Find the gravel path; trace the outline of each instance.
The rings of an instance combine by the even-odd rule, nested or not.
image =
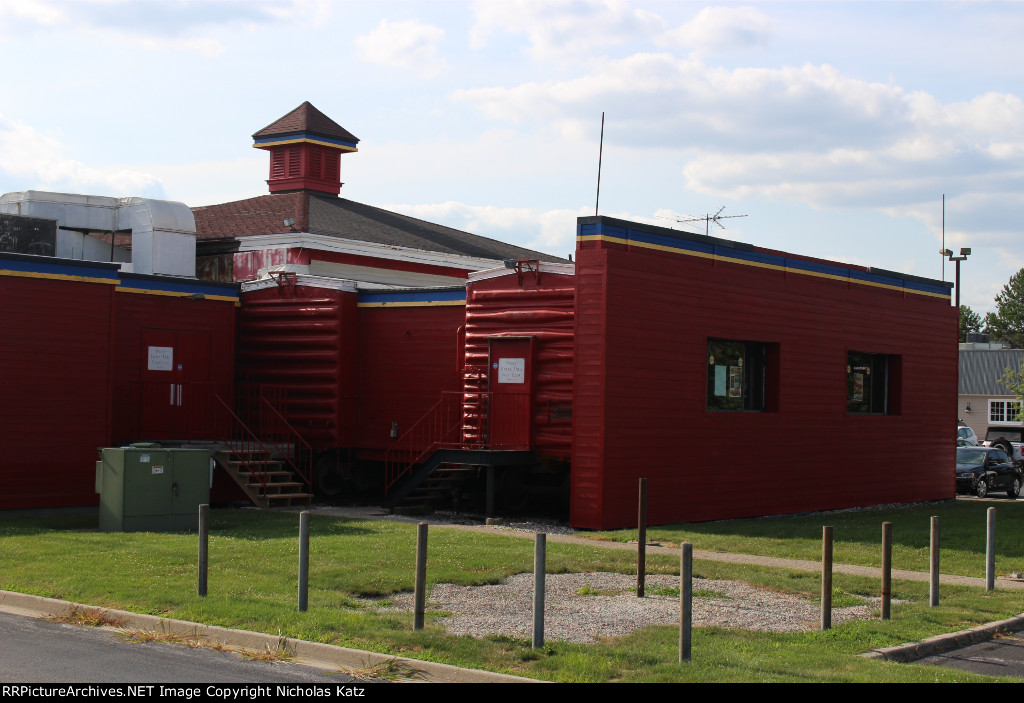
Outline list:
[[[611,573],[581,573],[577,574],[548,574],[546,580],[545,639],[584,643],[592,642],[601,637],[618,637],[650,625],[679,625],[679,595],[653,595],[661,589],[678,588],[678,576],[648,575],[646,582],[646,596],[640,600],[635,594],[636,576]],[[759,589],[735,581],[716,581],[694,578],[693,626],[715,626],[775,632],[784,632],[817,629],[820,618],[820,606],[797,596]],[[527,638],[532,636],[533,574],[519,574],[498,585],[471,587],[437,584],[428,598],[428,609],[453,613],[439,621],[451,633],[480,637],[493,634]],[[856,618],[868,618],[879,603],[868,599],[864,605],[833,610],[833,624]],[[391,607],[412,610],[413,594],[403,593],[390,597]]]

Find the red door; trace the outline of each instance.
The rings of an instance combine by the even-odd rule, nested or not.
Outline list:
[[[208,433],[212,395],[210,380],[210,335],[206,332],[146,329],[142,333],[141,367],[137,414],[140,425],[140,438],[153,439],[187,439],[200,438]]]
[[[533,360],[534,338],[491,338],[489,353],[490,433],[490,446],[495,449],[526,450],[531,448],[532,424]]]

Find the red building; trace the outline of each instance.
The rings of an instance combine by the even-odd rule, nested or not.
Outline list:
[[[340,198],[339,157],[356,149],[358,139],[306,103],[254,135],[256,147],[270,151],[270,195],[194,209],[197,281],[181,256],[169,266],[141,257],[158,235],[180,249],[193,240],[174,209],[129,199],[162,223],[133,236],[130,251],[134,273],[106,264],[42,256],[2,255],[0,282],[9,304],[0,322],[25,334],[4,342],[5,431],[14,456],[1,470],[16,490],[0,507],[91,502],[91,459],[97,445],[188,434],[213,420],[199,398],[229,399],[236,389],[274,389],[233,406],[243,420],[272,414],[293,433],[279,446],[307,448],[312,483],[322,497],[354,490],[396,503],[421,483],[444,487],[443,499],[455,501],[483,486],[511,507],[529,507],[539,494],[563,497],[574,527],[609,528],[635,525],[637,478],[648,479],[650,522],[693,521],[953,498],[951,424],[956,407],[957,321],[948,283],[816,259],[604,217],[579,218],[575,263]],[[81,251],[125,262],[129,249],[112,223],[106,233],[71,243]],[[46,248],[45,237],[33,235],[26,247]]]
[[[505,259],[559,260],[541,253],[341,198],[340,156],[357,150],[358,139],[307,102],[253,135],[255,147],[270,151],[269,195],[195,209],[199,277],[242,283],[242,302],[239,315],[238,376],[240,383],[279,389],[282,415],[308,441],[315,455],[313,477],[318,494],[329,496],[354,487],[380,495],[384,491],[382,463],[390,445],[436,403],[442,392],[460,389],[467,278],[475,271],[501,266]]]
[[[0,252],[0,294],[7,303],[0,312],[0,323],[7,332],[0,343],[0,363],[3,369],[0,429],[6,457],[0,465],[0,479],[7,488],[0,495],[0,509],[96,504],[95,467],[97,448],[142,439],[184,439],[210,421],[210,398],[216,392],[230,399],[233,380],[234,350],[233,320],[237,296],[234,286],[161,276],[124,273],[114,264]]]
[[[696,521],[890,503],[954,498],[949,430],[956,407],[957,313],[949,301],[950,284],[886,271],[830,262],[600,217],[580,219],[578,227],[576,343],[572,479],[572,524],[583,528],[621,527],[635,522],[634,499],[638,477],[648,477],[651,522]]]

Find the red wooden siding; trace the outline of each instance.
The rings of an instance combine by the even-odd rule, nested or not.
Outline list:
[[[112,342],[113,373],[115,398],[113,409],[113,437],[116,444],[142,440],[179,439],[215,439],[201,434],[212,424],[213,393],[217,393],[228,402],[232,401],[235,348],[235,306],[233,301],[188,298],[162,295],[118,292],[115,298],[116,334]],[[174,369],[166,371],[155,371],[148,368],[148,348],[155,345],[174,348]],[[181,396],[171,408],[167,408],[170,383],[182,385]]]
[[[547,272],[524,272],[520,275],[512,271],[505,275],[471,282],[467,289],[464,389],[469,393],[488,392],[490,340],[504,337],[534,338],[533,377],[527,385],[532,388],[532,415],[533,437],[532,446],[538,454],[562,458],[570,457],[571,445],[575,294],[574,276]],[[480,438],[466,437],[471,442]]]
[[[49,279],[0,276],[0,297],[4,302],[0,315],[0,323],[4,331],[0,345],[0,367],[3,372],[0,429],[5,458],[0,463],[0,509],[93,504],[97,502],[94,486],[96,447],[109,445],[110,361],[109,352],[114,285]]]
[[[360,458],[381,460],[392,441],[390,434],[393,421],[397,422],[400,435],[440,400],[442,391],[459,391],[459,332],[465,318],[465,307],[461,305],[417,306],[388,306],[379,307],[359,307],[359,404],[357,442]]]
[[[288,390],[288,406],[284,415],[300,434],[315,447],[352,447],[356,399],[357,341],[356,293],[308,286],[283,285],[243,293],[238,332],[238,379],[244,383],[282,386]]]
[[[596,241],[581,241],[577,254],[578,295],[572,524],[579,527],[606,528],[634,525],[637,477],[648,477],[651,522],[696,521],[953,497],[951,431],[956,406],[957,316],[948,299],[707,258]],[[778,396],[778,409],[764,412],[727,412],[706,410],[708,339],[764,342],[777,352]],[[849,351],[894,355],[893,385],[900,387],[887,415],[855,415],[846,412],[847,355]]]

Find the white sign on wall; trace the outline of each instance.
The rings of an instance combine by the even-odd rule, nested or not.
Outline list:
[[[148,370],[163,371],[171,371],[173,367],[173,347],[162,347],[150,346],[148,349]]]
[[[498,383],[525,383],[525,358],[503,358],[498,360]]]

